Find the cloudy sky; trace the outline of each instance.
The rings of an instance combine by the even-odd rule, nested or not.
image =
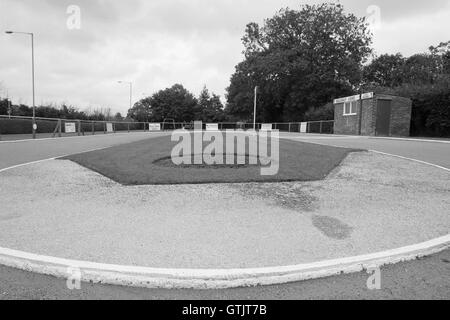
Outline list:
[[[298,8],[302,3],[316,3],[325,1],[273,0],[0,0],[0,95],[4,97],[7,89],[14,102],[31,103],[30,64],[30,43],[27,35],[5,35],[4,30],[35,32],[36,80],[37,104],[54,102],[59,103],[64,102],[84,108],[108,107],[125,114],[128,107],[128,86],[116,83],[119,80],[134,82],[133,101],[179,82],[197,95],[204,85],[223,97],[235,65],[242,60],[242,48],[241,40],[246,24],[253,21],[261,23],[282,7]],[[429,46],[450,39],[450,0],[341,0],[347,10],[361,16],[367,16],[369,7],[375,5],[380,8],[381,23],[375,32],[374,47],[377,53],[393,53],[400,52],[406,55],[426,51]],[[73,15],[66,12],[70,5],[77,5],[81,11],[81,29],[69,29],[67,23]],[[371,10],[370,17],[377,17]]]

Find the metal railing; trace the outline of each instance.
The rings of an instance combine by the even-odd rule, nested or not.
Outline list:
[[[48,137],[79,136],[101,134],[109,134],[119,132],[124,132],[149,131],[149,122],[119,121],[108,121],[69,119],[52,118],[36,117],[37,131],[37,138]],[[32,127],[32,117],[0,115],[0,139],[30,138],[33,132]],[[313,121],[311,122],[305,122],[273,123],[272,128],[283,132],[304,133],[333,134],[334,121]],[[253,129],[253,123],[231,122],[219,122],[219,130],[249,130]],[[167,131],[185,128],[186,129],[193,129],[192,122],[160,122],[161,130]],[[259,131],[262,127],[263,123],[257,123],[255,128]],[[206,123],[203,123],[203,129],[206,129]],[[70,127],[65,125],[70,123]],[[66,132],[69,127],[71,130]]]

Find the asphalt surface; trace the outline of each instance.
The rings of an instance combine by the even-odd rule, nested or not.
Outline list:
[[[385,139],[366,137],[335,137],[314,135],[310,136],[291,134],[281,134],[281,137],[283,137],[300,141],[312,142],[316,143],[349,148],[357,148],[377,151],[401,156],[419,160],[431,163],[448,168],[450,169],[450,141],[439,141],[427,142],[390,139]]]
[[[68,290],[64,280],[0,266],[0,299],[450,299],[450,249],[439,254],[419,260],[385,267],[381,271],[381,290],[368,291],[366,284],[369,275],[364,273],[346,275],[282,285],[263,287],[208,291],[194,290],[155,290],[86,284],[81,284],[81,290]],[[110,135],[24,142],[0,143],[0,169],[19,164],[120,144],[147,138],[150,134],[125,134],[114,136]],[[450,168],[450,144],[435,142],[425,142],[379,139],[356,138],[297,137],[298,139],[338,146],[370,149],[425,161]]]

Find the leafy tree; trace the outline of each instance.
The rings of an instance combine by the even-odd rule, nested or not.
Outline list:
[[[363,75],[363,81],[365,85],[373,86],[392,87],[399,86],[405,81],[404,76],[403,70],[405,63],[406,59],[399,53],[393,55],[385,54],[380,56],[375,59],[368,65],[364,68]]]
[[[441,73],[450,74],[450,41],[446,41],[448,42],[441,42],[437,47],[431,46],[429,49],[431,53],[438,61],[439,66],[441,70]]]
[[[150,98],[144,98],[146,99],[142,99],[136,103],[134,105],[131,109],[128,110],[127,117],[128,118],[132,119],[139,122],[147,122],[153,120],[152,117],[152,111],[150,105]]]
[[[158,121],[160,122],[167,118],[173,119],[178,122],[189,121],[195,120],[195,115],[198,113],[197,100],[193,95],[180,84],[176,84],[169,88],[161,90],[154,94],[148,100],[144,98],[144,103],[148,106],[150,113],[149,118],[153,121]]]
[[[234,116],[239,116],[244,120],[250,119],[253,112],[253,89],[256,85],[260,88],[257,121],[297,121],[303,119],[305,112],[311,107],[319,107],[330,101],[333,97],[352,93],[360,83],[363,64],[371,53],[371,36],[364,18],[359,18],[352,14],[346,14],[342,5],[326,3],[318,5],[304,5],[299,10],[283,9],[270,19],[266,20],[263,26],[253,23],[248,24],[243,39],[245,60],[236,67],[236,73],[232,76],[227,98],[227,113]]]
[[[434,83],[440,72],[439,63],[433,55],[427,54],[415,54],[406,60],[403,68],[404,78],[404,82],[417,85],[424,84],[430,84]]]
[[[211,96],[208,90],[205,86],[201,92],[198,99],[198,106],[197,108],[198,112],[196,115],[196,119],[205,122],[216,122],[223,121],[224,117],[223,110],[223,105],[218,95],[214,94]]]
[[[334,104],[330,102],[323,106],[318,108],[310,108],[305,114],[305,121],[317,121],[334,120],[335,109]]]
[[[0,99],[0,115],[6,115],[8,112],[8,105],[9,101],[6,99]]]

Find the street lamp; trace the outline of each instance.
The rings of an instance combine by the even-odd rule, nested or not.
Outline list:
[[[256,118],[257,102],[257,98],[258,86],[255,87],[254,96],[254,129],[256,132]]]
[[[33,112],[32,125],[33,139],[37,138],[36,137],[36,128],[37,130],[36,121],[36,116],[35,95],[35,73],[34,52],[34,35],[33,33],[23,32],[9,31],[5,31],[6,34],[21,34],[30,35],[31,37],[31,48],[32,68],[32,106]]]
[[[122,81],[118,81],[118,83],[123,84],[128,84],[130,87],[130,95],[129,99],[130,109],[132,108],[132,84],[133,86],[132,82]]]

